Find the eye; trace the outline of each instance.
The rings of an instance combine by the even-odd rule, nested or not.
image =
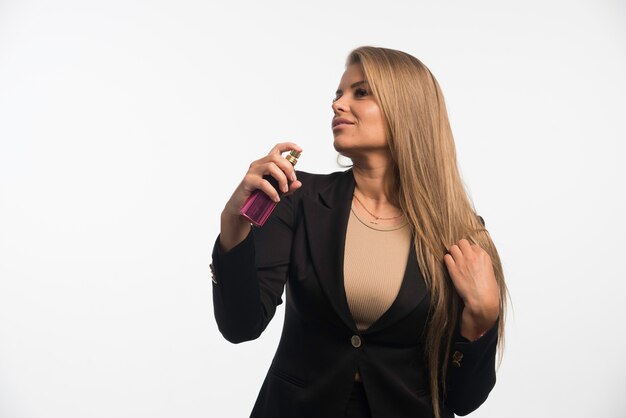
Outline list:
[[[336,102],[341,96],[342,95],[338,95],[336,96],[332,99],[332,103]]]
[[[363,88],[359,88],[355,90],[355,97],[364,97],[369,95],[369,91],[367,89]]]

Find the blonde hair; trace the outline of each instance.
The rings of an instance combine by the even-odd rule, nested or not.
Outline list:
[[[507,292],[500,258],[487,230],[483,226],[465,189],[458,168],[454,141],[443,96],[437,81],[426,66],[415,57],[397,50],[364,46],[350,52],[346,65],[360,64],[374,96],[378,102],[384,117],[396,178],[396,198],[412,227],[418,263],[430,293],[431,308],[426,333],[426,355],[434,413],[436,418],[440,418],[440,385],[445,399],[445,379],[454,331],[459,322],[463,304],[452,283],[444,263],[447,247],[465,238],[472,244],[477,244],[490,255],[500,293],[498,350],[502,356]]]

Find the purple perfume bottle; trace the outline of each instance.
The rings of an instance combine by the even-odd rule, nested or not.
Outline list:
[[[240,214],[256,226],[260,227],[263,226],[277,205],[270,197],[261,190],[257,188],[246,201],[240,211]],[[300,156],[299,152],[293,150],[285,157],[294,167]],[[272,178],[267,178],[281,196],[282,194],[279,189],[276,181]]]

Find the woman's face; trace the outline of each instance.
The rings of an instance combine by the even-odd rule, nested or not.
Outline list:
[[[372,94],[363,72],[360,64],[353,64],[348,66],[341,79],[332,107],[334,114],[332,122],[332,127],[334,138],[334,146],[337,151],[350,158],[367,156],[368,153],[377,152],[388,153],[388,148],[382,111]]]

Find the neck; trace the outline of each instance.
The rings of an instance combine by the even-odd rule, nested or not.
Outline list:
[[[356,185],[355,193],[357,193],[371,203],[373,209],[388,207],[390,205],[398,207],[398,198],[396,194],[396,181],[395,174],[391,164],[386,160],[378,163],[370,161],[365,164],[362,162],[353,161],[353,174]]]

